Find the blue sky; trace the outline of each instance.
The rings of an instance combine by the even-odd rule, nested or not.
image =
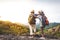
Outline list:
[[[46,0],[2,0],[4,1],[0,0],[0,14],[1,18],[0,19],[3,20],[8,20],[14,22],[20,22],[26,24],[28,23],[28,17],[30,13],[30,12],[33,8],[34,9],[36,14],[39,10],[43,10],[49,21],[50,22],[60,22],[60,0],[48,0],[50,1]]]

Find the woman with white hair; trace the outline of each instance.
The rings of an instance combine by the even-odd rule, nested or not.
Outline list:
[[[44,37],[44,30],[43,32],[44,28],[46,25],[45,23],[46,17],[43,11],[38,11],[38,13],[39,13],[37,17],[40,21],[39,20],[40,26],[40,28],[42,37]],[[45,39],[46,38],[44,38],[44,39]]]

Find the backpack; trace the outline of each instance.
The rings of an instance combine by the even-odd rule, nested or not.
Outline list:
[[[45,24],[48,25],[49,25],[49,22],[47,18],[45,20]]]
[[[34,16],[30,14],[28,18],[28,23],[32,24],[36,24],[34,23],[36,22]]]
[[[49,25],[49,22],[46,16],[42,16],[42,25],[47,26],[45,25]]]

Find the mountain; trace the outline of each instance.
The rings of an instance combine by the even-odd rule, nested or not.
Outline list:
[[[45,27],[45,28],[49,28],[54,27],[60,24],[60,23],[54,22],[52,23],[48,23],[50,24]],[[36,26],[38,30],[40,28],[40,24],[37,23]]]

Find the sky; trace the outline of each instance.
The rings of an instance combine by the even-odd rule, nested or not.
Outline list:
[[[5,20],[13,22],[17,22],[25,24],[29,23],[28,22],[28,17],[32,9],[33,10],[34,8],[36,14],[37,13],[38,13],[39,10],[45,11],[44,12],[47,17],[50,23],[51,22],[60,22],[60,0],[48,0],[50,1],[46,0],[0,0],[0,20]]]

